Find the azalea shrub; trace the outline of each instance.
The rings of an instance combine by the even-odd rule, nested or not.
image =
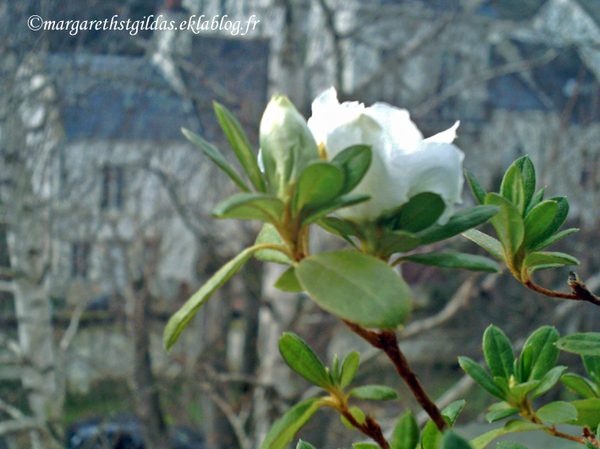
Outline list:
[[[545,197],[543,188],[538,190],[534,165],[527,156],[513,162],[504,176],[499,192],[486,192],[471,172],[465,175],[478,205],[457,209],[462,200],[464,153],[453,144],[459,123],[425,140],[407,111],[381,102],[368,107],[356,102],[339,103],[333,87],[315,99],[308,122],[285,96],[275,95],[266,108],[260,126],[260,152],[255,152],[236,118],[223,105],[215,104],[216,115],[244,172],[240,174],[216,147],[187,129],[183,133],[232,179],[241,191],[214,206],[214,217],[261,221],[264,225],[255,242],[218,270],[169,320],[164,333],[165,347],[170,349],[195,313],[251,256],[288,267],[274,284],[279,290],[304,293],[323,309],[341,319],[351,330],[385,354],[431,420],[421,430],[411,410],[403,412],[389,438],[376,420],[353,403],[353,398],[378,401],[397,399],[396,390],[384,385],[351,386],[360,364],[360,353],[352,352],[326,366],[302,338],[286,332],[279,340],[280,355],[293,370],[323,391],[321,395],[296,404],[276,422],[264,440],[260,449],[282,449],[292,442],[298,430],[323,406],[335,410],[349,428],[359,431],[373,442],[355,443],[355,448],[430,449],[482,449],[497,437],[514,432],[539,431],[591,447],[600,447],[597,435],[600,431],[600,333],[561,336],[549,325],[532,332],[518,355],[502,330],[492,325],[484,332],[482,345],[487,368],[464,356],[459,359],[460,366],[486,392],[497,400],[488,410],[489,423],[508,418],[504,425],[469,441],[451,431],[465,401],[456,401],[441,411],[431,400],[400,350],[396,330],[409,320],[414,299],[412,291],[396,267],[406,261],[443,268],[496,272],[506,267],[520,283],[542,295],[599,304],[600,300],[573,274],[569,280],[570,294],[550,290],[533,282],[534,272],[580,263],[571,255],[545,250],[548,246],[578,230],[561,230],[570,209],[566,197]],[[314,254],[309,251],[309,227],[316,225],[347,242],[347,249]],[[430,252],[428,245],[461,235],[477,243],[494,258],[437,250]],[[560,350],[581,354],[589,377],[569,373],[567,366],[556,366]],[[562,385],[582,397],[579,400],[540,403],[549,391]],[[566,422],[581,428],[572,435],[558,430],[555,426]],[[496,235],[488,235],[474,228],[490,221]],[[520,447],[517,443],[500,443],[503,449]],[[311,449],[309,442],[299,441],[298,448]]]

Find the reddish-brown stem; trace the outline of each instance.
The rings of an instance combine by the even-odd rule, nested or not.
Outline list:
[[[573,293],[563,293],[547,289],[536,284],[530,279],[524,281],[523,284],[528,288],[536,292],[544,295],[550,297],[565,299],[588,302],[600,306],[600,299],[588,290],[587,286],[582,282],[579,279],[575,273],[571,272],[568,283]]]
[[[390,449],[390,445],[384,436],[380,426],[372,417],[368,416],[363,424],[359,423],[352,415],[348,409],[343,409],[339,411],[352,425],[358,429],[364,434],[373,439],[383,449]]]
[[[415,374],[411,369],[404,355],[401,351],[398,342],[397,336],[394,331],[386,330],[379,332],[370,331],[363,327],[355,323],[344,320],[347,326],[354,332],[375,347],[382,350],[392,362],[401,378],[403,379],[412,392],[417,401],[430,417],[440,431],[447,429],[447,424],[439,409],[429,397],[422,387]]]
[[[586,436],[586,428],[584,427],[583,437],[579,437],[564,433],[556,429],[555,425],[552,425],[552,427],[547,427],[543,430],[550,435],[576,442],[586,445],[586,440],[591,442],[594,446],[599,447],[598,440],[592,437],[591,432],[587,431],[591,434]],[[528,413],[523,415],[526,419],[534,423],[543,425],[542,421],[533,414]]]

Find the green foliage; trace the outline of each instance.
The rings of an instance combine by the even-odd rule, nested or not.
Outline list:
[[[351,406],[348,410],[352,416],[358,424],[364,424],[366,417],[363,411],[359,407],[355,406]],[[341,421],[347,428],[351,429],[355,429],[355,426],[344,416],[340,414]]]
[[[341,388],[346,388],[350,384],[354,377],[358,368],[360,361],[360,354],[355,351],[348,354],[344,359],[342,365],[340,379],[339,383]]]
[[[566,265],[579,264],[578,260],[571,256],[561,253],[539,252],[543,249],[577,230],[575,229],[558,232],[567,218],[569,206],[565,197],[553,197],[544,201],[544,188],[535,193],[536,184],[535,169],[530,159],[526,156],[514,162],[504,175],[499,193],[486,193],[471,173],[466,174],[474,195],[480,204],[500,206],[500,212],[490,220],[497,234],[498,240],[474,230],[468,231],[464,235],[498,258],[504,261],[514,276],[523,283],[528,282],[533,272],[545,269],[561,267]]]
[[[295,267],[290,267],[277,279],[273,286],[283,291],[292,293],[296,293],[304,291],[297,278],[295,274]]]
[[[571,402],[571,405],[577,410],[577,418],[570,423],[581,427],[586,426],[592,429],[596,429],[600,424],[600,398],[591,398]]]
[[[318,398],[314,398],[301,402],[286,412],[271,428],[261,446],[260,449],[283,449],[291,442],[295,435],[323,404],[322,399]]]
[[[322,362],[306,342],[296,335],[289,333],[284,333],[279,342],[279,350],[286,363],[295,371],[310,382],[324,389],[331,389],[334,383]]]
[[[447,268],[489,272],[501,272],[501,268],[493,261],[485,257],[475,255],[459,253],[431,253],[427,254],[418,254],[401,257],[399,260],[415,262],[420,264]]]
[[[558,401],[547,404],[536,411],[536,416],[543,421],[553,424],[561,424],[571,422],[576,420],[578,415],[578,411],[572,404],[562,401]]]
[[[296,449],[315,449],[313,445],[300,439],[297,444]]]
[[[470,442],[474,449],[482,449],[486,446],[493,440],[504,435],[512,433],[530,431],[541,430],[545,429],[545,426],[541,424],[537,424],[532,422],[518,419],[520,420],[510,420],[501,428],[492,430],[474,439]]]
[[[303,259],[296,268],[296,274],[301,285],[319,306],[339,317],[365,326],[383,329],[394,328],[405,321],[411,308],[412,298],[411,290],[402,278],[384,262],[374,257],[353,251],[343,250],[334,252],[320,254]]]
[[[393,431],[392,438],[390,442],[391,449],[416,449],[417,445],[419,441],[420,433],[418,424],[412,412],[408,410],[401,416],[399,421]]]
[[[266,222],[259,233],[255,242],[255,245],[266,244],[282,248],[283,250],[287,250],[286,244],[279,233],[273,225]],[[271,249],[262,249],[256,252],[255,257],[260,260],[282,264],[291,265],[295,265],[292,259],[282,251]]]
[[[442,444],[443,449],[472,449],[471,444],[465,439],[459,435],[454,432],[450,431],[445,433],[443,441],[443,446]]]
[[[560,338],[557,343],[558,348],[564,351],[574,353],[585,356],[592,356],[596,357],[600,356],[600,333],[582,333],[578,334],[574,334]]]
[[[284,204],[280,199],[273,195],[260,193],[237,193],[215,206],[212,212],[213,216],[220,218],[232,218],[246,220],[257,220],[269,223],[276,223],[280,222],[285,208]]]
[[[355,388],[351,390],[349,394],[360,399],[381,401],[388,400],[393,400],[398,398],[398,393],[392,388],[382,385],[368,385]]]

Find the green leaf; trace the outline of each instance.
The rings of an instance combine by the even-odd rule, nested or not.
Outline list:
[[[300,439],[297,444],[296,449],[315,449],[313,445]],[[366,447],[365,449],[367,449]]]
[[[562,376],[561,380],[564,385],[570,390],[586,398],[596,398],[599,396],[597,387],[594,383],[587,379],[579,375],[572,373],[567,373]]]
[[[516,398],[517,402],[521,402],[530,392],[534,390],[540,385],[541,381],[539,380],[531,380],[533,381],[524,382],[516,385],[510,388],[510,394]]]
[[[364,413],[361,409],[356,406],[351,406],[348,410],[354,419],[360,424],[364,424],[366,418]],[[340,415],[342,422],[347,428],[351,429],[355,429],[354,425],[342,415]]]
[[[577,411],[577,419],[569,424],[580,426],[587,426],[592,429],[596,429],[600,423],[600,398],[592,398],[590,399],[585,399],[571,402]]]
[[[336,165],[321,161],[313,163],[304,169],[297,183],[296,198],[295,198],[297,210],[302,210],[305,206],[314,208],[328,203],[341,194],[344,186],[344,173]]]
[[[221,104],[214,102],[214,109],[219,122],[230,144],[248,177],[256,189],[261,192],[266,192],[266,186],[261,172],[257,162],[257,157],[252,150],[250,143],[244,131],[239,122],[231,112]]]
[[[523,180],[524,189],[525,205],[525,210],[530,203],[535,192],[536,184],[536,175],[534,166],[532,162],[528,156],[524,156],[513,163],[518,167],[521,172]]]
[[[358,368],[360,361],[360,354],[355,351],[348,354],[344,359],[342,363],[340,382],[340,385],[343,390],[345,388],[350,384],[354,377]]]
[[[448,418],[450,426],[453,427],[460,413],[463,409],[466,403],[466,400],[459,400],[453,402],[446,407],[441,411],[442,415]]]
[[[426,265],[457,269],[464,269],[476,271],[493,272],[501,272],[501,268],[493,261],[485,257],[475,255],[460,253],[430,253],[426,254],[418,254],[402,257],[402,260],[410,261]]]
[[[459,357],[459,363],[463,370],[479,384],[482,388],[495,397],[502,400],[507,400],[506,394],[493,380],[491,376],[478,364],[474,361],[467,357]]]
[[[519,212],[519,215],[522,216],[525,210],[526,204],[524,184],[524,180],[521,171],[515,163],[513,163],[506,172],[503,178],[500,189],[500,194],[508,201],[514,205]]]
[[[501,208],[498,214],[491,218],[491,222],[496,230],[499,239],[508,257],[515,255],[523,241],[524,235],[524,223],[519,209],[505,198],[495,193],[488,193],[485,200],[485,204],[498,206]]]
[[[289,410],[276,422],[268,433],[260,448],[261,449],[283,449],[291,442],[295,435],[323,404],[322,399],[318,398],[313,398],[298,404]]]
[[[419,435],[420,433],[418,424],[413,414],[409,409],[400,418],[400,419],[393,431],[392,438],[390,444],[392,449],[416,449],[419,439]]]
[[[421,449],[438,449],[439,445],[442,435],[432,420],[428,421],[423,430],[421,437]]]
[[[347,148],[335,156],[330,162],[340,167],[344,173],[345,180],[342,194],[348,193],[354,189],[362,179],[370,167],[372,155],[371,147],[366,145],[355,145]]]
[[[521,409],[517,408],[511,408],[507,409],[494,411],[489,412],[486,416],[487,422],[492,423],[505,418],[516,414],[521,412]]]
[[[380,385],[368,385],[355,388],[351,390],[349,394],[360,399],[369,400],[376,400],[380,401],[387,400],[394,400],[398,398],[397,392],[392,388],[386,386]]]
[[[337,354],[335,354],[333,359],[331,371],[333,377],[335,381],[334,384],[339,385],[341,378],[340,360]]]
[[[296,293],[304,291],[302,287],[299,283],[296,276],[294,267],[290,267],[277,279],[273,286],[283,291],[292,293]]]
[[[280,199],[272,195],[260,193],[237,193],[216,205],[212,212],[213,216],[220,218],[230,218],[252,220],[257,220],[272,223],[280,222],[284,209],[284,204]]]
[[[168,352],[172,347],[185,327],[208,298],[230,278],[234,274],[239,270],[250,257],[260,249],[260,246],[252,246],[243,251],[230,261],[223,266],[170,318],[164,330],[163,339],[164,346]]]
[[[528,449],[527,447],[519,443],[510,441],[504,441],[499,443],[498,442],[497,449]]]
[[[445,208],[445,203],[440,195],[429,192],[423,192],[410,198],[408,202],[401,206],[400,209],[389,216],[383,219],[387,223],[389,223],[394,230],[401,230],[414,233],[427,228],[434,224],[442,214]]]
[[[472,449],[472,447],[468,441],[462,437],[451,431],[445,433],[443,443],[443,449]]]
[[[469,171],[465,169],[465,174],[469,185],[474,196],[478,203],[482,205],[484,202],[486,194],[485,189],[481,185],[473,174]]]
[[[354,443],[352,444],[354,448],[355,449],[380,449],[380,446],[375,444],[369,443]]]
[[[580,262],[575,258],[567,254],[556,252],[535,252],[528,255],[523,262],[522,272],[527,271],[528,274],[548,268],[564,266],[565,265],[580,265]]]
[[[577,420],[577,409],[572,404],[562,401],[557,401],[548,404],[542,407],[535,412],[535,414],[540,420],[555,424],[562,424]]]
[[[586,370],[591,380],[595,382],[597,386],[600,385],[600,357],[588,356],[582,356],[583,362]]]
[[[567,236],[579,231],[579,228],[571,228],[560,232],[550,237],[536,245],[531,248],[531,251],[538,251],[545,248],[550,245],[558,241]]]
[[[185,137],[193,143],[208,157],[231,178],[240,189],[246,192],[251,192],[250,188],[242,178],[217,148],[198,135],[183,127],[181,130]]]
[[[545,428],[545,426],[527,421],[517,419],[508,421],[503,428],[495,429],[480,436],[472,440],[471,443],[474,449],[482,449],[494,439],[507,434],[511,433],[528,431],[541,430]]]
[[[551,389],[561,378],[564,373],[568,368],[564,366],[558,366],[553,368],[544,375],[541,380],[539,385],[534,391],[531,398],[534,399],[542,395]]]
[[[267,244],[279,246],[283,249],[286,250],[286,245],[279,233],[273,225],[269,223],[265,223],[257,237],[255,244]],[[256,254],[256,258],[265,261],[289,265],[293,265],[295,263],[286,254],[280,251],[272,249],[261,249]]]
[[[559,339],[559,335],[555,328],[548,326],[543,326],[535,331],[525,342],[523,352],[528,347],[532,347],[531,357],[523,367],[523,380],[540,380],[556,365],[559,355],[559,351],[556,344]]]
[[[415,234],[403,231],[387,231],[378,236],[377,243],[379,249],[378,253],[384,257],[388,257],[398,252],[406,252],[418,247],[421,243],[419,239],[415,235]]]
[[[279,349],[282,356],[288,365],[296,372],[310,382],[327,390],[332,386],[329,379],[329,376],[322,362],[309,345],[298,336],[291,333],[284,333],[279,342]]]
[[[523,246],[527,249],[535,247],[545,240],[544,236],[545,236],[547,230],[551,225],[558,211],[558,203],[554,201],[548,200],[539,204],[529,213],[525,219],[525,236]]]
[[[527,216],[533,208],[543,201],[544,197],[545,189],[546,187],[539,189],[533,196],[526,211],[525,216]]]
[[[447,239],[469,230],[487,221],[501,210],[495,206],[485,206],[483,205],[461,210],[452,216],[445,225],[436,224],[416,234],[421,239],[421,244],[428,244]]]
[[[564,223],[568,215],[569,209],[569,204],[566,197],[552,197],[548,199],[557,202],[558,206],[558,210],[556,215],[552,223],[545,233],[541,238],[542,241],[550,237],[557,232]]]
[[[344,250],[335,252],[323,253],[303,259],[295,270],[300,283],[319,306],[333,314],[347,320],[365,326],[386,329],[394,328],[405,321],[411,308],[412,300],[412,292],[404,280],[384,262],[374,257],[353,251]]]
[[[314,222],[328,214],[342,208],[349,207],[366,201],[370,199],[369,195],[350,194],[337,198],[327,205],[327,207],[320,207],[313,210],[307,211],[306,216],[303,221],[303,225],[307,225]]]
[[[495,326],[491,325],[484,331],[483,342],[483,350],[486,362],[493,376],[503,377],[508,380],[513,373],[514,357],[513,349],[510,341],[502,331]]]
[[[600,356],[600,333],[580,333],[570,335],[560,338],[557,343],[558,348],[564,351],[578,354],[584,356],[591,356],[596,357]]]
[[[503,250],[500,241],[486,234],[474,229],[470,229],[472,230],[464,231],[462,235],[475,243],[487,251],[493,256],[501,260],[504,260]]]

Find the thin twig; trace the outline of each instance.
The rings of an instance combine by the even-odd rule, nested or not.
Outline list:
[[[536,292],[549,297],[579,301],[585,301],[600,306],[600,298],[590,292],[585,283],[580,280],[576,273],[571,272],[569,278],[568,283],[572,290],[572,293],[566,293],[550,290],[536,284],[530,279],[524,281],[523,284],[528,288]]]
[[[432,401],[422,387],[415,374],[411,369],[404,355],[401,351],[398,342],[397,336],[394,331],[386,330],[378,332],[370,331],[363,327],[355,323],[344,320],[347,326],[354,332],[375,347],[384,351],[395,367],[397,372],[411,390],[416,399],[421,406],[431,418],[439,430],[442,431],[447,427],[447,423],[442,416],[441,412],[434,402]]]

